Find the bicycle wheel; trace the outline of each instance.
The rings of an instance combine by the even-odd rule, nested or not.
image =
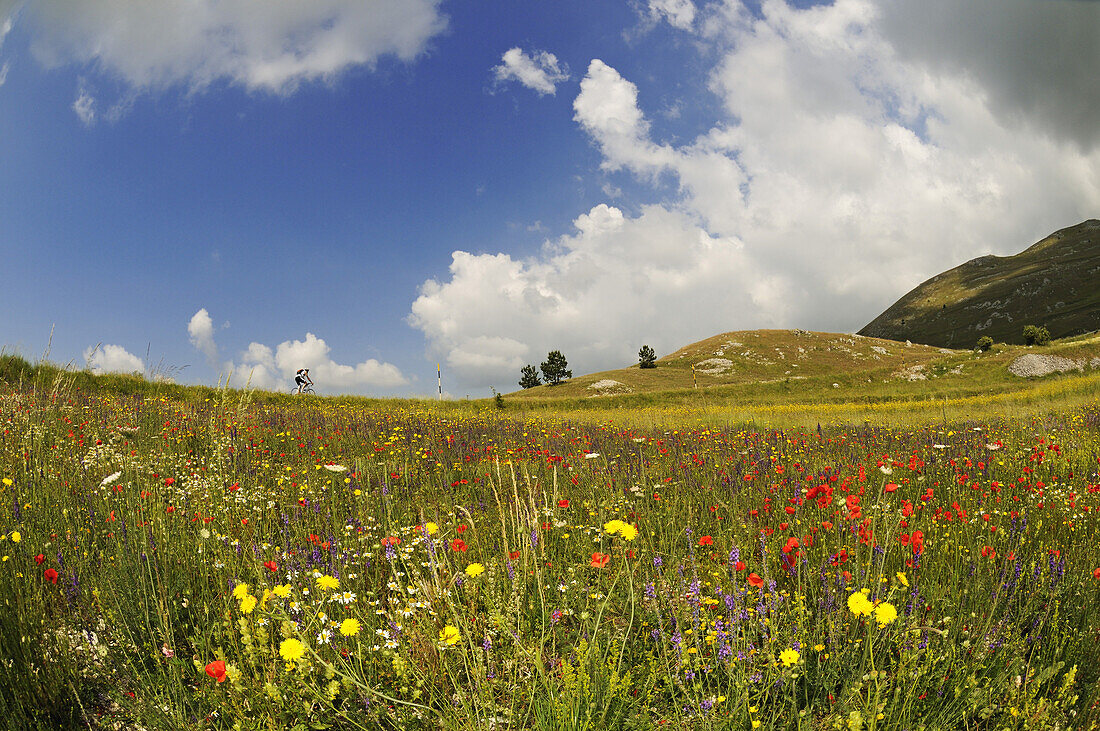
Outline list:
[[[304,394],[315,394],[313,387],[309,386],[304,386],[301,392]]]

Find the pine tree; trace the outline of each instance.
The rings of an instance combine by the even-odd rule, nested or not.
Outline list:
[[[649,369],[656,368],[656,355],[654,350],[648,345],[643,345],[638,352],[639,362],[640,368],[645,369]]]
[[[564,380],[572,377],[572,371],[567,369],[567,361],[564,355],[559,350],[555,350],[548,353],[547,360],[539,366],[548,385],[556,385]]]
[[[523,367],[521,371],[521,377],[519,384],[522,388],[526,389],[535,387],[541,385],[541,381],[535,368],[533,365],[528,364]]]

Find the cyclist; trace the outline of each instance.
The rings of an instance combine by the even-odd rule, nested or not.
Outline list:
[[[313,383],[309,375],[309,369],[307,368],[296,370],[295,380],[296,386],[295,393],[301,394],[306,385],[313,386]]]

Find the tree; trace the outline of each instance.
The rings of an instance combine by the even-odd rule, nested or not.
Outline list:
[[[540,368],[545,379],[548,385],[556,385],[560,383],[564,380],[572,377],[572,371],[567,369],[567,361],[564,355],[559,350],[549,351],[546,361],[540,364]]]
[[[521,377],[519,384],[522,388],[527,389],[541,385],[541,381],[535,368],[533,365],[527,364],[521,370]]]
[[[656,368],[656,355],[654,350],[648,345],[643,345],[638,352],[639,362],[640,369],[649,369]]]
[[[1044,346],[1050,343],[1050,334],[1045,326],[1026,325],[1023,329],[1023,336],[1026,345],[1035,345]]]
[[[983,352],[990,350],[994,344],[993,339],[989,336],[983,336],[976,342],[976,350]]]

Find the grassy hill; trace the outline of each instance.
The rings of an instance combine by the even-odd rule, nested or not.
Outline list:
[[[953,398],[1019,391],[1036,379],[1017,376],[1010,369],[1023,355],[1056,364],[1097,384],[1100,380],[1100,336],[1084,336],[1056,341],[1044,348],[1000,345],[985,354],[855,335],[794,330],[759,330],[724,333],[689,345],[659,359],[655,369],[641,369],[637,365],[580,376],[555,386],[541,386],[508,394],[506,398],[534,407],[543,402],[560,407],[568,402],[592,408],[605,401],[608,408],[694,403],[704,394],[714,405],[903,402],[916,399]]]
[[[952,348],[971,348],[980,337],[988,335],[997,342],[1023,343],[1022,329],[1029,324],[1046,326],[1054,339],[1100,330],[1100,288],[1095,284],[1100,278],[1100,220],[1088,220],[1080,224],[1055,232],[1019,254],[1009,257],[983,256],[937,275],[909,292],[860,331],[865,336],[911,341]]]

